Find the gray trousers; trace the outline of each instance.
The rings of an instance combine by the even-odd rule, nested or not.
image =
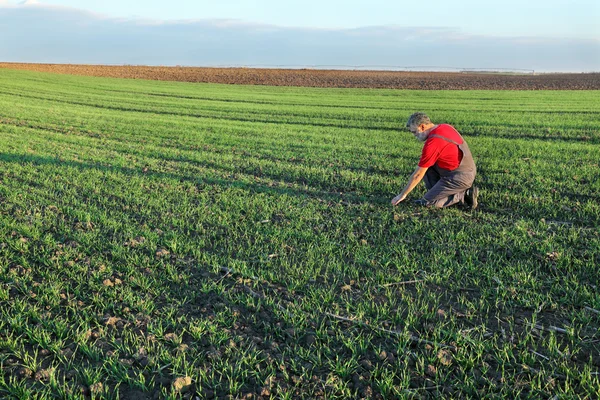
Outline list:
[[[475,178],[475,171],[463,172],[458,171],[455,173],[446,170],[442,177],[435,166],[428,169],[425,175],[424,180],[425,185],[428,190],[424,197],[426,201],[426,205],[438,208],[444,208],[458,203],[464,204],[465,191],[472,186]]]

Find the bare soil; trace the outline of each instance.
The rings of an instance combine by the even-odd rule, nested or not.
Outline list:
[[[18,69],[45,72],[91,76],[169,81],[256,85],[349,88],[380,88],[403,89],[447,90],[600,90],[600,73],[560,73],[535,75],[529,74],[472,73],[450,72],[422,72],[388,71],[288,69],[230,68],[137,66],[76,65],[72,64],[46,64],[0,63],[0,68]]]

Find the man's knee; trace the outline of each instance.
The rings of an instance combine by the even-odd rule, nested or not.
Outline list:
[[[422,206],[434,208],[443,208],[444,206],[444,201],[439,200],[437,201],[430,201],[424,198],[416,200],[415,199],[414,203]]]
[[[461,191],[461,192],[445,195],[433,197],[428,196],[427,192],[422,200],[422,204],[429,207],[439,208],[443,208],[451,206],[457,204],[463,204],[464,202],[465,191]]]

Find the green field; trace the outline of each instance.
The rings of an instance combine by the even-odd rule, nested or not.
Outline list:
[[[176,83],[77,77],[0,69],[0,398],[45,398],[254,398],[471,398],[490,397],[571,398],[600,396],[600,178],[600,91],[422,91],[300,88]],[[424,209],[409,202],[425,193],[422,184],[396,209],[389,205],[417,164],[422,144],[403,128],[410,113],[426,111],[434,121],[453,124],[467,139],[479,169],[480,207],[477,211]]]

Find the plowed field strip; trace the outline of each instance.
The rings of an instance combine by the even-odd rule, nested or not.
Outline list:
[[[410,89],[439,90],[449,89],[458,90],[539,90],[543,89],[574,90],[600,90],[600,73],[580,74],[553,74],[529,75],[417,72],[377,71],[304,70],[261,69],[241,68],[152,67],[146,66],[112,66],[88,65],[0,63],[0,68],[23,69],[36,71],[78,75],[174,81],[258,85],[326,87]]]

